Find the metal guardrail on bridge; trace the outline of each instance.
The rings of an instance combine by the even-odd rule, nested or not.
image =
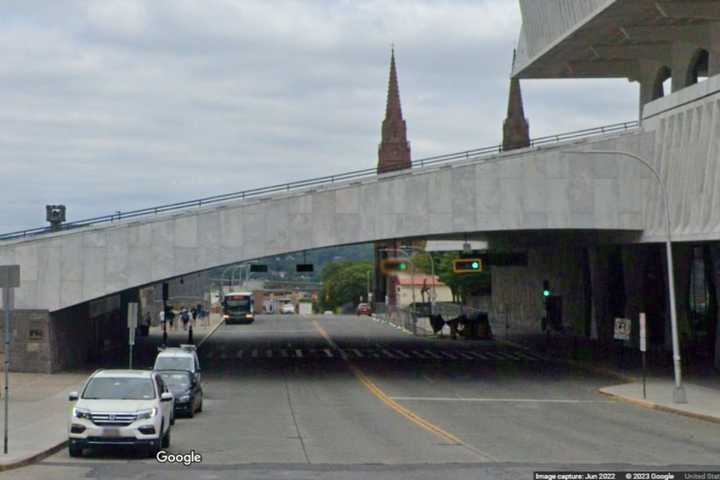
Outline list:
[[[118,210],[115,214],[104,215],[62,224],[61,230],[67,230],[105,223],[110,223],[121,220],[156,215],[163,213],[195,207],[201,207],[222,202],[260,197],[275,193],[287,192],[325,185],[343,181],[374,177],[378,174],[376,167],[337,174],[225,194],[124,212]],[[639,121],[632,121],[536,138],[531,140],[531,148],[539,148],[546,145],[630,130],[639,127]],[[412,161],[412,166],[421,168],[459,161],[475,159],[502,153],[502,144],[475,149],[419,159]],[[50,227],[44,226],[35,228],[0,234],[0,241],[17,239],[56,231]]]

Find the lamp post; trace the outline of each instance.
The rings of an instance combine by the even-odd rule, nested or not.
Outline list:
[[[624,156],[628,158],[634,159],[642,164],[652,172],[656,179],[660,187],[664,202],[665,212],[666,239],[665,241],[666,249],[668,284],[670,305],[671,327],[675,385],[673,393],[673,399],[675,403],[687,403],[686,393],[682,383],[681,354],[679,346],[676,306],[673,265],[670,215],[669,204],[669,195],[665,183],[656,169],[645,159],[635,154],[623,151],[605,150],[595,150],[591,151],[566,151],[561,153],[566,154],[613,155]]]

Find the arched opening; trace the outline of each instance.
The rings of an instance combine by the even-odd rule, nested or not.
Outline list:
[[[686,85],[691,85],[707,79],[709,70],[709,51],[700,48],[694,55],[688,69]]]
[[[655,80],[653,92],[653,100],[664,97],[667,92],[671,92],[672,84],[672,72],[670,68],[666,66],[664,66],[659,69]]]

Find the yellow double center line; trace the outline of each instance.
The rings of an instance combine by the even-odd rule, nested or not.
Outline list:
[[[332,348],[341,352],[343,358],[347,363],[351,371],[355,376],[373,395],[390,408],[410,421],[425,430],[439,437],[451,445],[456,445],[463,446],[482,456],[492,459],[491,456],[468,445],[459,438],[428,421],[397,402],[391,398],[385,393],[373,382],[368,377],[361,369],[348,360],[346,355],[341,351],[326,331],[319,324],[316,320],[313,320],[313,324],[316,329]]]

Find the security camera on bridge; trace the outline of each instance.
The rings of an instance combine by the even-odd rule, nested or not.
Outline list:
[[[60,230],[62,223],[66,221],[66,205],[46,205],[46,220],[50,223],[53,230]]]

